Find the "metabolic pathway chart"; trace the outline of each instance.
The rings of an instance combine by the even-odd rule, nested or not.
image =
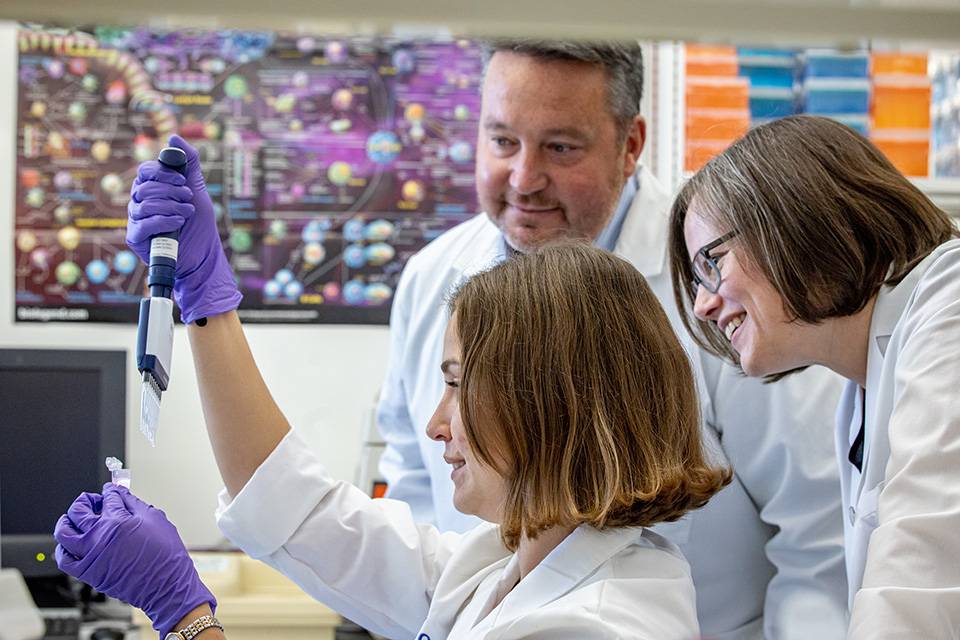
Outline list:
[[[472,177],[482,64],[477,46],[464,40],[410,41],[387,38],[323,38],[259,32],[103,29],[80,32],[24,30],[19,33],[19,93],[15,259],[16,312],[18,321],[135,321],[145,268],[125,246],[126,203],[138,163],[155,157],[174,131],[198,147],[225,247],[244,297],[240,315],[247,322],[386,323],[394,290],[405,261],[427,242],[477,211]]]

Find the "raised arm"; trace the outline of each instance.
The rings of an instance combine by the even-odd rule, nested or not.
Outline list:
[[[335,481],[291,429],[266,387],[250,351],[236,312],[241,297],[224,253],[195,150],[175,135],[170,143],[185,150],[188,160],[185,177],[154,162],[142,164],[131,194],[127,243],[144,258],[149,255],[149,237],[161,232],[181,230],[174,294],[188,328],[206,425],[227,495],[222,494],[218,522],[225,535],[250,555],[273,565],[318,599],[372,628],[403,637],[413,634],[426,615],[435,585],[459,537],[452,535],[441,537],[434,527],[418,527],[405,505],[389,500],[373,500],[348,483]],[[375,568],[375,574],[357,571],[358,566]],[[396,593],[395,585],[404,584],[403,594]]]
[[[237,313],[232,311],[209,317],[205,326],[190,325],[188,331],[198,382],[205,422],[218,467],[226,489],[231,495],[236,496],[257,469],[290,429],[288,422],[274,401],[257,367],[243,332]]]
[[[184,323],[188,324],[204,415],[217,463],[227,490],[235,496],[289,429],[289,425],[271,397],[256,366],[235,312],[241,297],[218,233],[213,206],[204,181],[197,151],[179,136],[172,136],[169,143],[184,150],[188,158],[185,176],[154,161],[142,163],[132,188],[127,231],[127,243],[145,262],[149,262],[150,238],[161,233],[180,230],[174,294]]]

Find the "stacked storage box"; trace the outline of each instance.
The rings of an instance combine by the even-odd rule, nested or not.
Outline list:
[[[928,176],[931,99],[931,83],[928,75],[926,54],[892,53],[873,52],[872,57],[873,98],[871,139],[887,156],[900,171],[909,176]]]
[[[685,171],[694,172],[746,132],[750,123],[749,96],[749,81],[738,76],[736,49],[730,47],[686,44],[685,49]]]
[[[864,135],[868,134],[870,98],[869,55],[861,50],[851,52],[823,49],[807,49],[803,55],[804,67],[803,92],[804,112],[833,118],[853,128]]]
[[[939,52],[931,55],[932,87],[932,125],[933,161],[934,177],[960,177],[960,55],[954,52]]]
[[[790,49],[768,48],[746,48],[742,47],[737,50],[738,55],[739,75],[749,80],[749,104],[752,126],[769,120],[797,113],[799,107],[796,83],[798,60],[797,52]]]

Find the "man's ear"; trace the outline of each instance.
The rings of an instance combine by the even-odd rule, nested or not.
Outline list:
[[[635,172],[636,166],[645,145],[646,131],[646,122],[643,116],[638,114],[629,125],[625,139],[624,152],[624,165],[623,169],[625,177],[629,177]]]

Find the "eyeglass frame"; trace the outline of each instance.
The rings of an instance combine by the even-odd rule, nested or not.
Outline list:
[[[691,260],[691,271],[693,275],[693,281],[694,289],[702,286],[712,293],[717,293],[722,283],[722,273],[716,258],[710,255],[710,251],[739,234],[739,230],[733,230],[710,242],[699,249]],[[716,271],[718,275],[718,279],[715,287],[704,280],[698,272],[697,265],[697,259],[700,255],[712,269]]]

